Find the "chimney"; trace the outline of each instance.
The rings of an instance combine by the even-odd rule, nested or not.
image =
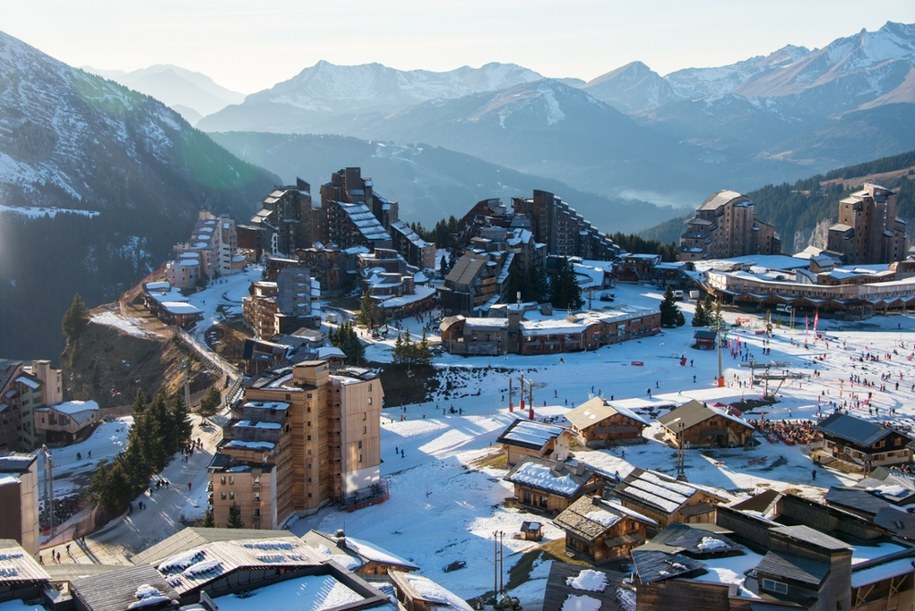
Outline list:
[[[341,548],[346,548],[345,536],[345,532],[343,528],[337,529],[335,535],[337,546]]]

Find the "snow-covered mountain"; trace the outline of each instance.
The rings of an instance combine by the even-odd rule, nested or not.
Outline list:
[[[200,207],[245,216],[278,178],[233,157],[159,101],[102,78],[61,63],[13,37],[0,32],[0,205],[0,312],[0,346],[24,357],[56,354],[61,346],[58,320],[77,290],[89,304],[108,301],[160,263],[175,241],[186,236]],[[99,214],[52,214],[59,209],[91,211]],[[48,215],[18,214],[20,208],[46,210]]]
[[[156,65],[128,72],[98,69],[87,66],[82,68],[88,72],[113,80],[131,89],[153,96],[181,114],[189,122],[194,124],[202,117],[214,113],[231,104],[238,104],[245,98],[244,94],[223,87],[204,74],[173,65]]]
[[[668,82],[642,62],[636,61],[598,77],[584,84],[582,88],[592,96],[605,102],[623,112],[632,112],[656,108],[681,99]]]
[[[308,128],[316,117],[385,113],[435,99],[452,99],[481,92],[496,90],[522,83],[540,80],[542,76],[528,69],[511,64],[490,63],[478,68],[464,67],[444,72],[420,70],[403,71],[387,67],[377,63],[349,66],[336,65],[325,61],[320,61],[294,77],[271,88],[248,96],[244,102],[208,117],[200,122],[200,128],[212,131],[221,131],[256,128],[260,131],[304,132],[313,130]],[[269,117],[273,124],[265,126],[258,122]]]

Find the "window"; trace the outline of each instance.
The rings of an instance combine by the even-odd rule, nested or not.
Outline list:
[[[366,435],[367,433],[367,428],[365,425],[363,428],[363,434]]]
[[[761,578],[761,589],[777,593],[784,594],[788,594],[788,588],[786,583],[777,581],[771,579],[765,578]]]
[[[234,485],[234,476],[229,476],[228,480],[228,484],[230,485]]]
[[[362,449],[363,445],[363,443],[360,439],[357,443],[357,445],[358,449]]]
[[[220,479],[220,483],[221,485],[225,485],[226,483],[226,478],[225,476],[221,476]]]
[[[363,412],[362,416],[362,420],[365,422],[367,419],[367,413]]]
[[[234,500],[235,496],[235,495],[234,491],[230,491],[228,494],[228,498],[231,500]]]
[[[220,493],[220,496],[221,500],[226,500],[227,496],[226,492],[224,491]]]

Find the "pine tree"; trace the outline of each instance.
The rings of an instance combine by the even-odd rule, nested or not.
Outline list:
[[[75,343],[88,325],[88,318],[87,309],[79,293],[75,293],[70,305],[63,316],[62,323],[62,330],[66,338],[68,344]]]
[[[404,362],[404,347],[402,335],[399,332],[394,344],[392,356],[392,359],[395,364],[399,364]]]
[[[211,528],[215,527],[214,511],[212,506],[208,506],[203,519],[200,524],[201,527]]]
[[[172,399],[172,405],[169,414],[169,426],[171,438],[169,445],[173,453],[178,451],[182,444],[186,443],[190,438],[193,431],[193,423],[188,414],[188,410],[183,395],[180,391],[175,393]]]
[[[665,290],[664,299],[660,305],[660,310],[661,318],[660,325],[664,328],[672,328],[677,326],[682,317],[673,295],[672,288],[668,285]]]
[[[141,414],[145,410],[147,403],[147,398],[142,388],[138,388],[135,397],[132,407],[134,414]]]
[[[416,347],[416,357],[417,363],[425,365],[431,362],[431,351],[425,329],[423,329],[422,335],[420,341]]]
[[[241,509],[235,502],[230,506],[227,526],[227,528],[232,528],[239,529],[244,528],[244,524],[241,518]]]
[[[565,259],[565,263],[560,263],[556,271],[551,275],[550,282],[550,302],[556,308],[561,309],[576,310],[581,308],[583,304],[581,293],[581,289],[577,282],[571,261]]]
[[[707,326],[708,322],[705,308],[701,299],[697,300],[694,315],[692,319],[692,327],[703,327]]]
[[[201,415],[208,416],[214,414],[220,407],[222,400],[220,392],[215,387],[211,387],[201,402],[200,407],[200,411]]]
[[[362,295],[360,303],[360,310],[358,318],[361,323],[370,329],[374,328],[379,323],[379,314],[376,302],[375,302],[366,290]]]

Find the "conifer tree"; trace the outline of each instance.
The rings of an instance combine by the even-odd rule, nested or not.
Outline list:
[[[660,310],[661,318],[660,325],[664,328],[671,328],[685,324],[684,318],[678,307],[674,298],[672,288],[668,285],[665,290],[664,299],[660,305]]]
[[[200,413],[205,416],[208,416],[214,414],[218,410],[222,400],[220,392],[215,387],[211,387],[201,402],[200,407]]]
[[[227,526],[227,528],[232,528],[239,529],[244,528],[244,524],[241,518],[241,509],[235,502],[230,506]]]
[[[176,452],[180,449],[181,445],[185,443],[190,439],[193,429],[193,423],[188,414],[188,410],[181,391],[177,391],[173,396],[168,416],[169,426],[169,448],[172,453]]]
[[[75,293],[70,305],[63,316],[62,323],[62,330],[66,338],[68,345],[76,342],[88,325],[88,318],[87,309],[79,293]]]
[[[692,326],[697,327],[703,327],[707,326],[708,322],[705,308],[701,299],[696,301],[695,311],[694,315],[692,319]]]

